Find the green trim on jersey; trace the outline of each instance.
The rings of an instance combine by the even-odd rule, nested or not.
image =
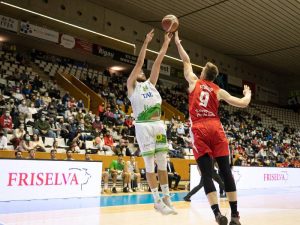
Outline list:
[[[168,152],[169,150],[169,149],[165,147],[166,148],[157,148],[155,149],[155,153],[162,152]]]
[[[155,150],[150,150],[152,151],[142,152],[141,155],[144,156],[151,156],[155,155]]]
[[[158,103],[152,106],[150,106],[144,109],[144,111],[143,111],[138,115],[137,120],[138,121],[148,121],[150,120],[151,122],[151,118],[155,117],[159,117],[160,119],[161,115],[161,105],[162,104]]]

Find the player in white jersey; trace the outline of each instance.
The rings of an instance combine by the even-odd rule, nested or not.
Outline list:
[[[168,46],[173,35],[170,33],[166,33],[164,37],[164,42],[158,55],[152,67],[149,79],[146,79],[146,77],[142,70],[146,53],[147,46],[154,36],[154,30],[151,30],[146,36],[145,40],[139,54],[136,64],[127,81],[128,96],[130,100],[136,122],[135,126],[136,132],[136,137],[143,157],[145,162],[147,181],[152,192],[155,204],[154,203],[154,208],[163,214],[177,214],[171,203],[168,184],[167,164],[167,160],[166,158],[168,150],[166,135],[166,131],[163,123],[160,119],[161,115],[161,107],[162,99],[155,87],[159,76],[160,66],[168,48]],[[163,198],[160,197],[158,190],[158,185],[155,172],[154,157],[158,167],[158,176],[163,194]]]

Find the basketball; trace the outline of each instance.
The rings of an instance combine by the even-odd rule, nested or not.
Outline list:
[[[177,31],[179,25],[179,21],[177,17],[174,15],[166,15],[162,20],[162,26],[163,30],[165,30],[167,32],[173,32]]]

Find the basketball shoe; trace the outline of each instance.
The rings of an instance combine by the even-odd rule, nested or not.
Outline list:
[[[227,225],[228,223],[228,218],[227,220],[226,216],[224,216],[220,213],[218,213],[218,214],[215,218],[217,223],[220,225]],[[234,225],[233,223],[232,225]]]
[[[240,217],[238,213],[237,215],[231,215],[231,220],[229,224],[230,225],[241,225],[240,220],[239,222]]]
[[[178,214],[173,205],[172,204],[171,199],[170,201],[170,197],[165,197],[162,199],[163,201],[166,205],[167,206],[172,210],[172,214],[176,215],[177,214]]]
[[[157,201],[159,202],[154,203],[154,208],[163,215],[168,215],[173,213],[173,210],[168,207],[162,200]]]

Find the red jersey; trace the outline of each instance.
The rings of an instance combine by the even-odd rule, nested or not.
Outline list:
[[[203,119],[210,118],[217,118],[219,119],[218,113],[219,101],[217,98],[217,91],[221,88],[217,85],[212,82],[204,80],[198,80],[196,83],[194,90],[189,94],[189,112],[192,123],[195,123]]]

